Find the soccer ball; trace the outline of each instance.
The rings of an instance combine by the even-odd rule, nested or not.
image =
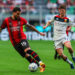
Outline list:
[[[35,63],[31,63],[29,66],[29,70],[32,72],[33,72],[37,71],[38,67],[39,66]]]

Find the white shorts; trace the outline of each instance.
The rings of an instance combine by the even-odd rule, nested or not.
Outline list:
[[[67,38],[69,37],[63,37],[63,38],[59,40],[55,40],[54,42],[55,48],[56,49],[62,48],[63,49],[64,42],[65,43],[71,41]]]

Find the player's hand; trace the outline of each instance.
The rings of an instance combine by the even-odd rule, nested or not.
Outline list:
[[[40,35],[45,36],[45,33],[40,32]]]
[[[42,28],[45,29],[47,27],[45,26]]]

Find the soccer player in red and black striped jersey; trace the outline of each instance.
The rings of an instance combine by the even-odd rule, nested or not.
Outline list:
[[[41,32],[40,32],[37,30],[36,30],[34,26],[30,25],[27,21],[27,20],[22,17],[20,17],[21,11],[22,10],[18,7],[15,7],[13,10],[13,15],[10,17],[5,18],[0,28],[0,33],[1,31],[1,30],[7,27],[7,29],[9,33],[10,40],[12,44],[19,54],[23,57],[27,59],[30,63],[34,62],[37,63],[38,66],[40,66],[40,72],[43,72],[45,69],[45,65],[41,60],[37,54],[38,53],[36,53],[31,49],[27,40],[26,41],[26,36],[23,31],[23,25],[25,25],[31,29],[35,31],[41,35],[44,36],[45,34]]]

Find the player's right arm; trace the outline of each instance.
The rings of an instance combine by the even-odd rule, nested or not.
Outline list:
[[[50,24],[54,21],[54,17],[53,19],[49,20],[45,26],[42,28],[44,29],[50,25],[52,25]]]
[[[1,30],[6,28],[6,21],[5,19],[0,27],[0,32],[3,31]]]
[[[51,21],[46,22],[48,23],[42,28],[44,29],[50,25],[51,23]]]

